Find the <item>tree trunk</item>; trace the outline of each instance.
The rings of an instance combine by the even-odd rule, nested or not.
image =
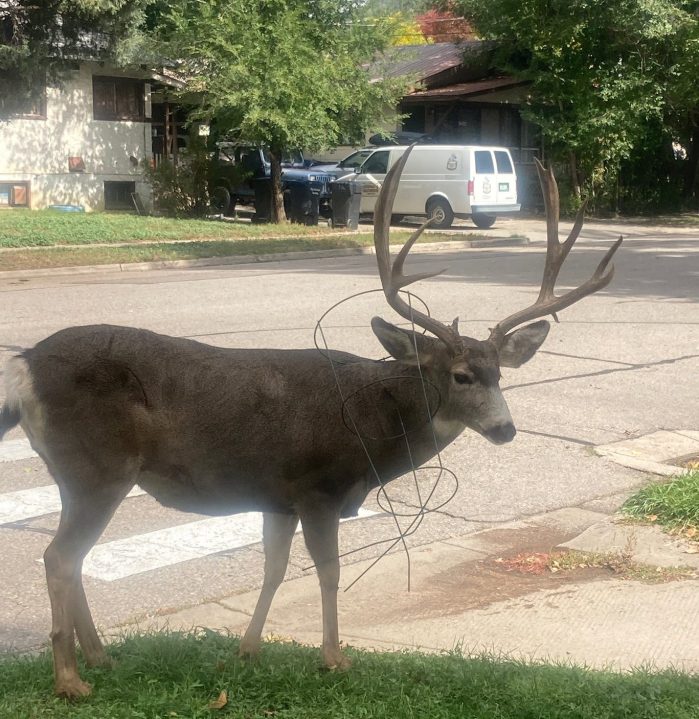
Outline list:
[[[282,172],[281,162],[282,154],[281,150],[275,148],[270,150],[271,178],[271,219],[273,223],[286,222],[286,217],[284,207],[282,185],[281,170]]]
[[[691,140],[689,145],[683,182],[683,198],[685,202],[695,204],[691,201],[695,198],[695,190],[698,178],[699,156],[699,127],[695,126],[692,131]]]
[[[572,189],[577,200],[581,200],[581,190],[578,172],[577,159],[575,152],[570,152],[569,157],[571,180]]]

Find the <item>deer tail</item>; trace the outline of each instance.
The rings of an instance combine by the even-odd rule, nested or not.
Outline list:
[[[17,425],[21,419],[21,403],[22,388],[28,378],[28,368],[25,361],[21,356],[10,358],[6,368],[5,379],[6,397],[0,413],[0,439],[2,439],[5,433]]]
[[[4,404],[0,412],[0,439],[2,439],[6,432],[17,425],[20,421],[20,411],[18,407],[7,404]]]

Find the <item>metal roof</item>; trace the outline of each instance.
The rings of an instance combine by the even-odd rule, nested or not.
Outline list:
[[[523,86],[529,84],[528,81],[515,78],[502,76],[472,82],[460,83],[432,89],[415,91],[404,97],[402,102],[418,101],[426,99],[441,100],[454,100],[463,97],[485,94],[491,92]]]
[[[392,77],[396,77],[408,75],[416,75],[423,79],[452,68],[458,67],[462,64],[467,48],[482,45],[478,40],[460,43],[440,43],[421,45],[409,45],[392,48],[385,54],[385,75]]]

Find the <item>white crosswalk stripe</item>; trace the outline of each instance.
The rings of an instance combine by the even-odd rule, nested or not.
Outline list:
[[[48,485],[33,488],[0,494],[0,525],[22,521],[61,511],[61,500],[57,485]],[[143,495],[144,491],[136,487],[126,496],[131,497]]]
[[[250,512],[229,516],[215,517],[181,524],[96,545],[86,558],[83,567],[83,574],[106,582],[110,582],[214,554],[255,544],[262,540],[262,513]],[[60,512],[61,502],[58,487],[54,484],[0,493],[0,526],[21,522]],[[0,443],[0,461],[10,462],[35,457],[27,440],[13,440]],[[377,513],[360,508],[359,516],[342,521],[350,521],[371,516]],[[144,495],[144,491],[136,487],[126,496],[133,497]]]
[[[83,566],[83,574],[105,581],[112,581],[197,558],[254,544],[262,540],[262,513],[250,512],[231,516],[217,517],[184,524],[95,546],[85,559]],[[375,515],[373,511],[361,509],[358,516],[342,521],[347,521]]]
[[[28,439],[20,439],[16,440],[7,440],[0,442],[0,462],[8,462],[26,459],[34,458],[38,456],[31,447]]]

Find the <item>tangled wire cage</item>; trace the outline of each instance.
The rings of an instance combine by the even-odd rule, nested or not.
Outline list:
[[[342,387],[339,368],[362,359],[331,347],[324,326],[330,315],[341,307],[360,298],[377,293],[383,295],[383,289],[373,289],[352,294],[332,305],[316,323],[314,334],[314,346],[329,361],[341,401],[342,420],[349,431],[357,437],[365,454],[377,485],[376,501],[381,510],[392,517],[396,528],[396,534],[341,553],[341,558],[378,546],[387,545],[343,591],[349,590],[400,543],[406,556],[408,591],[411,586],[411,559],[407,538],[416,533],[427,515],[442,509],[455,497],[459,487],[458,476],[443,463],[433,421],[442,401],[439,389],[425,377],[419,361],[417,365],[417,376],[402,373],[396,361],[396,375],[368,382],[358,389],[354,386],[349,393]],[[395,479],[382,477],[372,456],[371,446],[383,442],[402,442],[411,467],[403,476],[411,476],[416,499],[413,506],[389,494],[389,482],[396,486]],[[422,417],[405,418],[396,402],[392,407],[396,415],[387,423],[386,397],[391,396],[388,384],[403,385],[418,382],[414,396],[421,396],[424,403]],[[429,424],[436,462],[419,466],[415,464],[409,436]],[[403,289],[401,293],[411,309],[417,303],[428,316],[429,308],[420,297]],[[425,332],[411,322],[415,355],[419,358],[419,349],[416,336]],[[421,485],[420,475],[436,474],[426,492]],[[446,488],[446,494],[433,503],[446,481],[451,481],[451,486]],[[391,356],[384,356],[377,362],[387,362]],[[367,412],[368,408],[374,410],[374,415]],[[382,402],[377,401],[380,392]]]

